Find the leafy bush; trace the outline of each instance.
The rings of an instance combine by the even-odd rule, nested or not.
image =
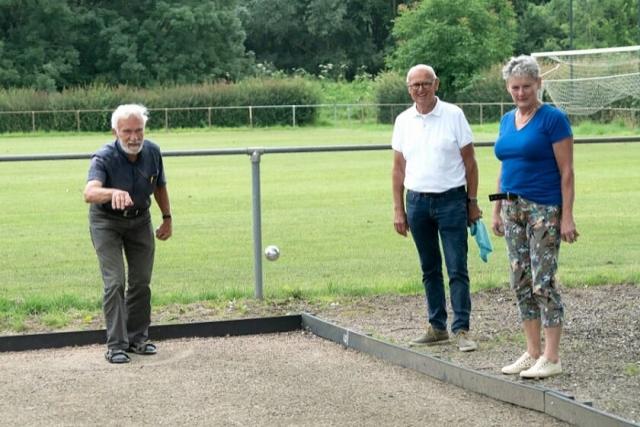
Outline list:
[[[502,77],[502,64],[494,64],[494,65],[474,75],[469,84],[454,95],[454,99],[448,100],[459,105],[464,111],[468,121],[471,123],[490,122],[495,122],[499,121],[502,115],[513,107],[511,98],[506,89],[506,84]],[[496,105],[484,105],[480,106],[479,103],[496,103]]]
[[[376,80],[375,93],[376,104],[378,104],[377,119],[378,123],[394,123],[396,116],[410,105],[412,101],[407,89],[405,77],[393,72],[387,72],[379,75]]]
[[[25,89],[0,91],[0,132],[22,132],[34,130],[83,131],[103,131],[110,128],[110,114],[117,105],[125,103],[140,103],[149,108],[151,117],[148,127],[155,128],[169,127],[248,126],[292,125],[294,105],[314,105],[320,102],[319,91],[306,80],[299,78],[288,79],[253,79],[234,84],[225,83],[164,86],[146,89],[117,86],[96,85],[80,88],[74,88],[51,94]],[[316,107],[295,108],[295,125],[307,125],[315,123],[317,116]],[[282,106],[282,108],[260,108],[260,106]]]

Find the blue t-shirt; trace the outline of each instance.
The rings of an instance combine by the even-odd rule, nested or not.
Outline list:
[[[134,204],[133,209],[149,209],[151,202],[150,198],[157,186],[161,187],[166,185],[162,158],[160,148],[151,141],[144,140],[143,147],[135,162],[131,162],[117,141],[105,145],[92,156],[90,168],[87,181],[96,180],[101,181],[104,187],[115,188],[129,192]],[[104,210],[111,211],[111,202],[101,205]]]
[[[552,145],[568,137],[573,136],[569,121],[565,113],[554,107],[547,105],[542,105],[530,121],[518,131],[515,126],[515,109],[507,113],[501,118],[499,134],[494,147],[495,156],[502,162],[502,169],[500,179],[500,188],[502,192],[511,192],[536,203],[548,205],[561,205],[562,201],[560,172],[557,165]]]

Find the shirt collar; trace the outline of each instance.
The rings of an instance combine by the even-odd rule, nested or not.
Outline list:
[[[442,115],[442,105],[440,100],[436,95],[436,103],[432,111],[426,114],[427,115],[420,113],[417,109],[415,101],[414,103],[411,108],[412,108],[413,114],[416,117],[420,117],[420,118],[431,115],[438,116]]]

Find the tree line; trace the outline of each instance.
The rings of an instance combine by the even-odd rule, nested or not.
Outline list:
[[[93,84],[144,86],[242,80],[247,77],[268,74],[308,74],[348,80],[360,75],[374,76],[385,70],[405,71],[408,66],[418,62],[433,64],[449,91],[458,92],[471,84],[478,71],[500,62],[512,55],[537,51],[622,46],[640,43],[640,0],[233,0],[109,0],[0,0],[0,87],[54,91],[72,87]]]

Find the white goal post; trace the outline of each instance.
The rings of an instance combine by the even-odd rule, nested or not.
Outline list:
[[[640,45],[611,48],[576,50],[532,53],[541,67],[542,89],[546,91],[557,106],[570,114],[588,115],[594,113],[623,98],[632,97],[640,98]]]

